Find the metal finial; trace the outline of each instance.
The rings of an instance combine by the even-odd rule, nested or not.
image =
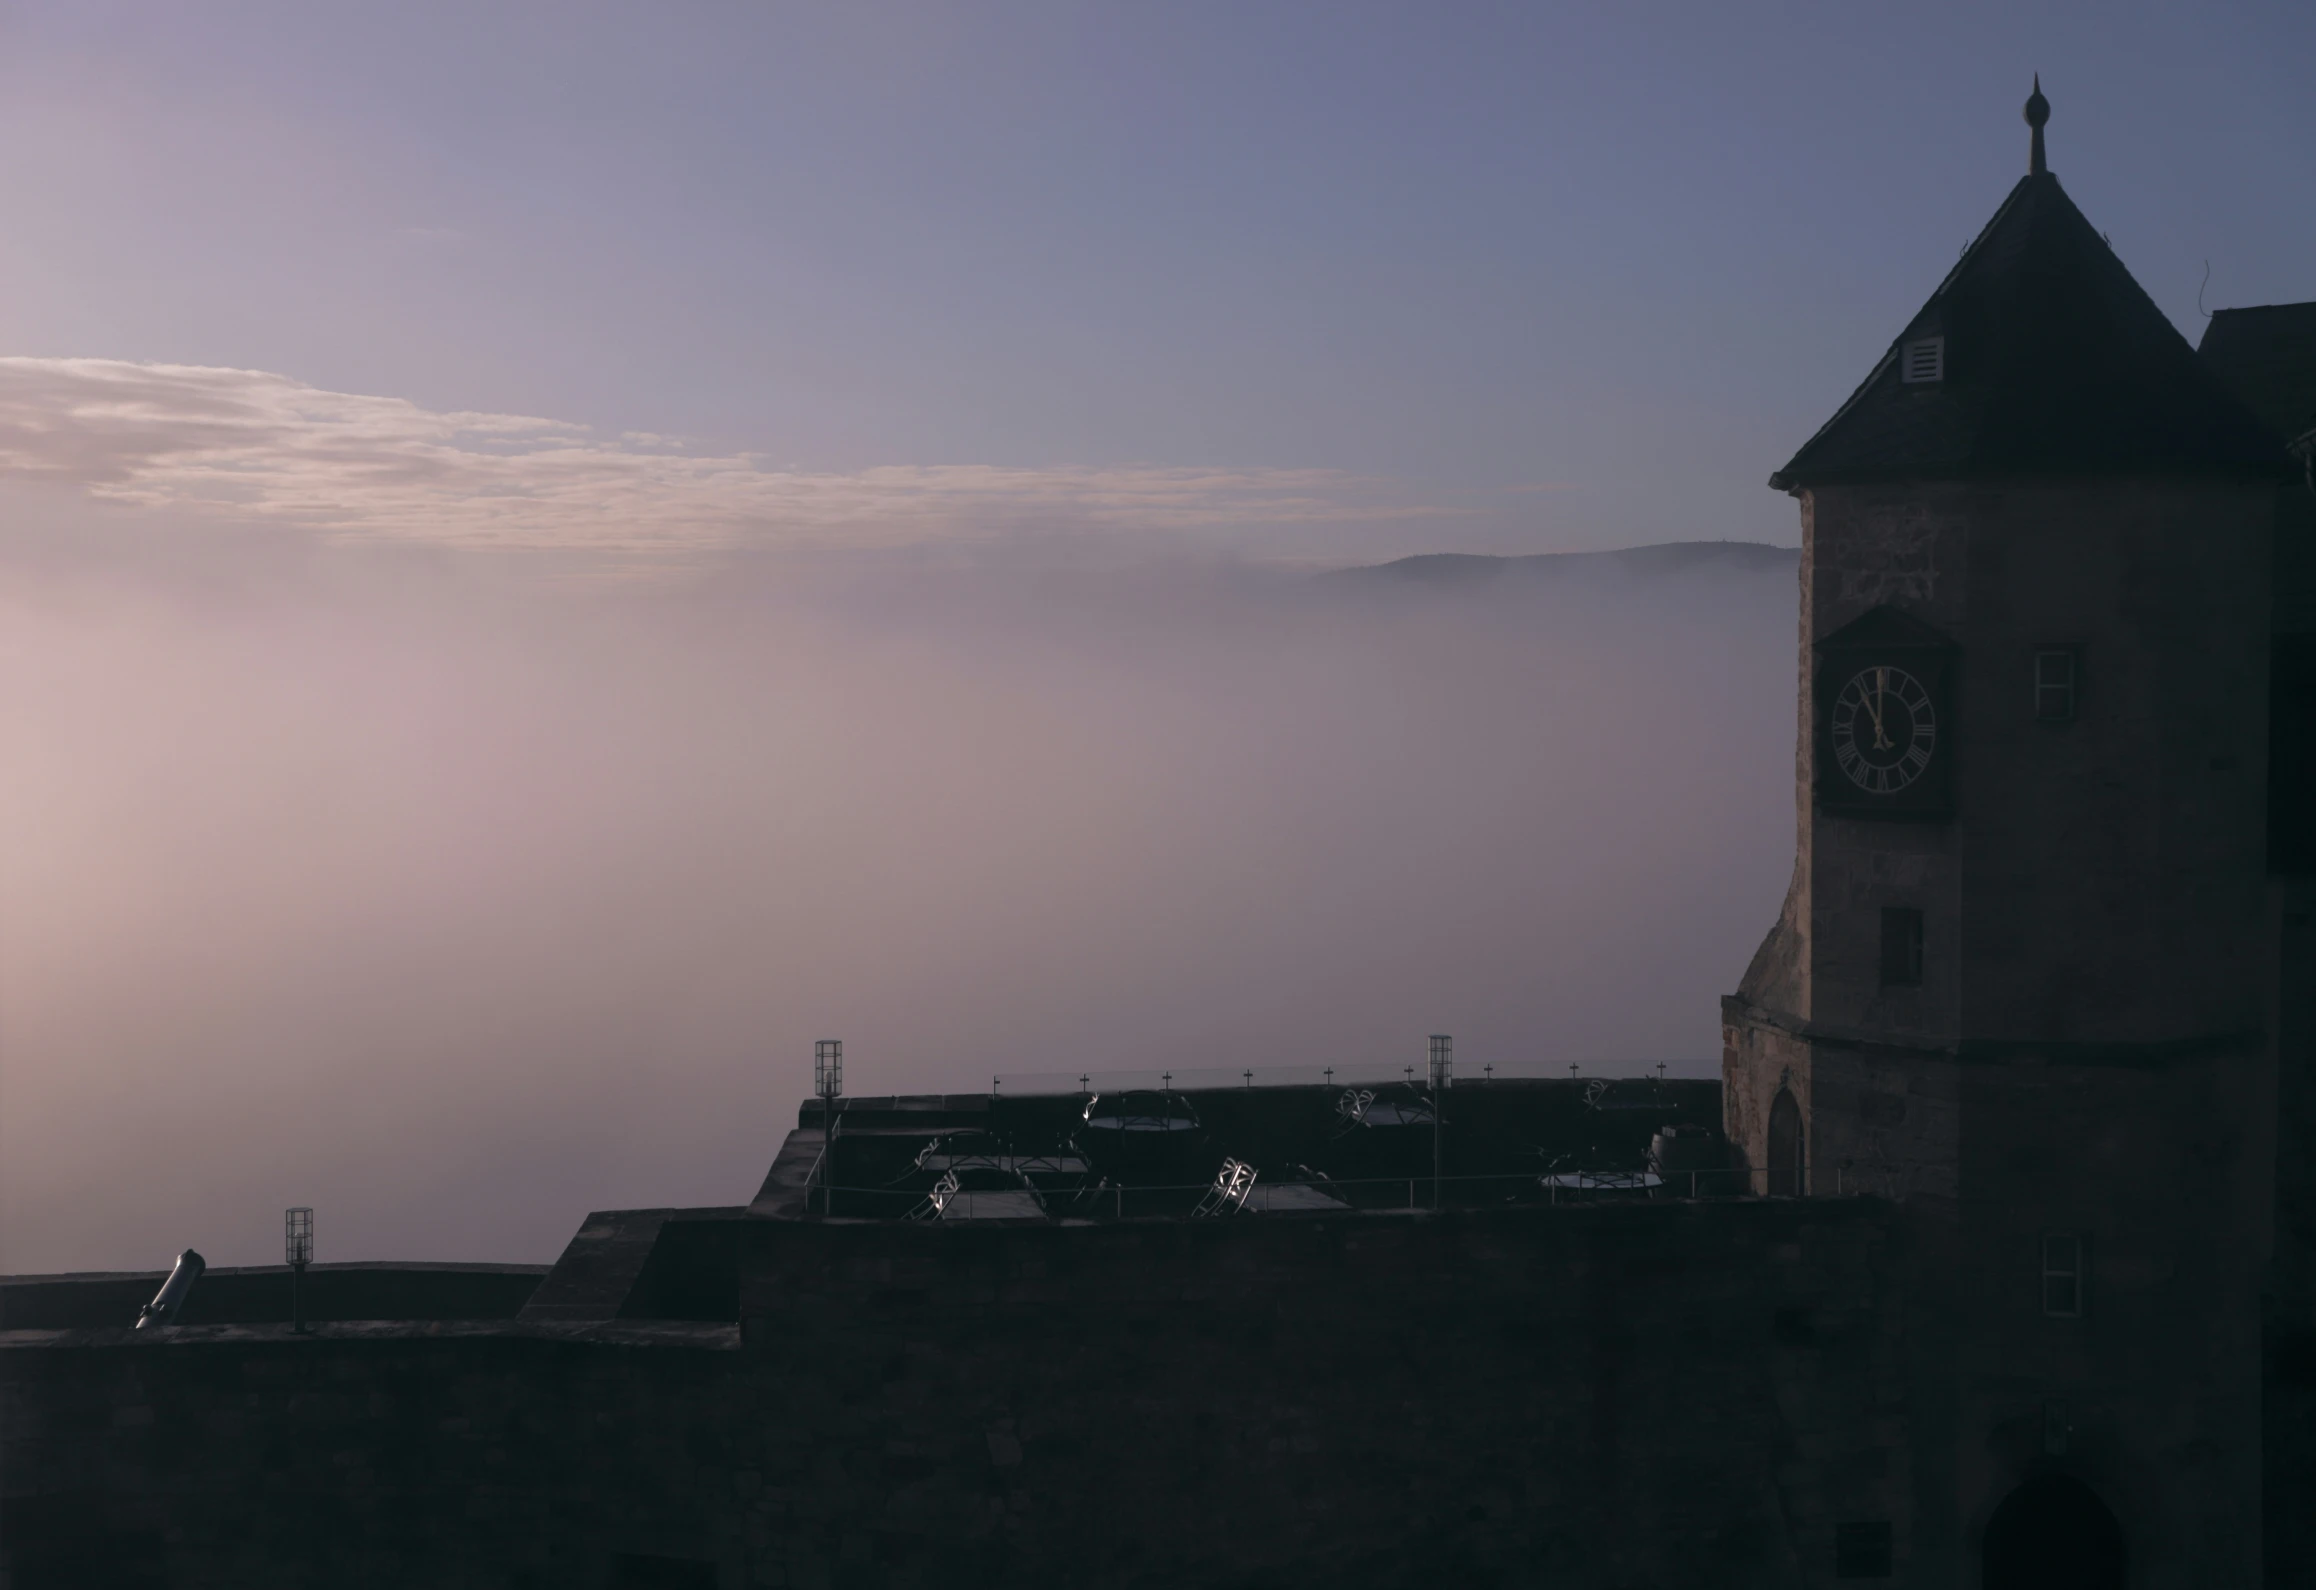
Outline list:
[[[2025,104],[2023,114],[2031,130],[2030,159],[2030,175],[2041,175],[2047,172],[2044,135],[2043,129],[2050,116],[2050,106],[2040,89],[2038,72],[2034,79],[2033,90]]]

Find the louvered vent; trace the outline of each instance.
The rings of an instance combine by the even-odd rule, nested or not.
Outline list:
[[[1909,384],[1939,382],[1943,380],[1944,337],[1930,337],[1907,342],[1902,349],[1901,366],[1902,381]]]

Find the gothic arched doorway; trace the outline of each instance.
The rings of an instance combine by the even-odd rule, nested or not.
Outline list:
[[[2091,1488],[2066,1475],[2049,1474],[2025,1482],[2001,1503],[1986,1528],[1983,1553],[1983,1590],[2125,1590],[2125,1536],[2113,1514]]]
[[[1767,1165],[1767,1193],[1771,1196],[1800,1196],[1804,1194],[1805,1137],[1798,1104],[1789,1090],[1782,1087],[1772,1103],[1768,1124]]]

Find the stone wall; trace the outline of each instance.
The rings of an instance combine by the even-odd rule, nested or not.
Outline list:
[[[1814,1194],[1863,1191],[1904,1201],[1926,1290],[1913,1311],[1917,1567],[1946,1583],[1968,1583],[1975,1536],[2006,1494],[2043,1466],[2088,1482],[2128,1524],[2138,1584],[2255,1583],[2261,1570],[2261,1285],[2276,1197],[2274,1002],[2277,914],[2263,855],[2273,493],[2261,482],[2114,479],[1836,486],[1805,491],[1796,795],[1801,838],[1793,895],[1724,1012],[1724,1110],[1732,1147],[1758,1167],[1771,1100],[1785,1086],[1802,1106]],[[1861,821],[1817,806],[1811,648],[1885,603],[1934,628],[1957,649],[1942,753],[1953,758],[1955,813],[1943,821]],[[2054,1317],[2039,1301],[2039,1255],[2054,1232],[2087,1244],[2091,1305],[2077,1317]],[[1883,987],[1878,963],[1883,909],[1919,909],[1925,928],[1920,986]],[[2064,722],[2037,717],[2032,659],[2050,645],[2079,650],[2078,711]]]
[[[1803,559],[1808,571],[1802,615],[1797,782],[1809,899],[1802,903],[1809,967],[1801,984],[1805,1004],[1779,1012],[1814,1025],[1931,1043],[1951,1042],[1958,1030],[1959,830],[1975,813],[1968,780],[1977,704],[1959,681],[1952,720],[1940,727],[1941,754],[1957,758],[1959,823],[1870,821],[1824,814],[1816,808],[1815,645],[1880,606],[1895,606],[1959,646],[1967,669],[1971,530],[1983,503],[1965,487],[1832,487],[1808,492]],[[1878,977],[1880,910],[1889,904],[1918,908],[1924,916],[1923,986],[1883,990]]]
[[[697,1275],[663,1295],[704,1298],[729,1264],[745,1324],[331,1326],[309,1341],[269,1327],[3,1334],[6,1590],[100,1582],[159,1585],[909,1585],[1788,1586],[1831,1582],[1839,1525],[1887,1526],[1898,1563],[1907,1559],[1913,1496],[1905,1364],[1908,1236],[1890,1205],[1850,1200],[1649,1205],[1426,1216],[1252,1217],[1216,1222],[991,1228],[706,1220],[667,1251]]]
[[[2267,919],[2262,907],[2266,670],[2273,493],[2263,484],[2123,481],[1828,488],[1810,493],[1806,640],[1822,639],[1886,602],[1941,630],[1959,649],[1959,675],[1946,740],[1956,761],[1957,817],[1950,823],[1867,822],[1818,814],[1807,847],[1812,892],[1806,1008],[1792,1011],[1818,1027],[1891,1041],[2093,1043],[2147,1042],[2259,1031],[2264,1000]],[[1887,991],[1878,984],[1879,910],[1909,904],[1925,912],[1924,985]],[[2037,721],[2032,690],[2033,651],[2054,644],[2081,648],[2081,705],[2071,722]],[[1800,795],[1807,802],[1812,742],[1804,727]]]
[[[1967,1537],[2033,1467],[2057,1460],[2107,1498],[2128,1532],[2138,1585],[2208,1585],[2261,1583],[2262,1408],[2260,1286],[2267,1241],[2270,1146],[2257,1128],[2267,1056],[2256,1046],[2229,1057],[2147,1066],[1959,1065],[1960,1152],[1950,1291],[1956,1305],[1949,1348],[1959,1520]],[[2041,1240],[2055,1231],[2080,1237],[2085,1259],[2080,1312],[2071,1317],[2046,1314],[2040,1295]]]
[[[1723,1127],[1739,1189],[1757,1195],[1767,1195],[1767,1139],[1770,1110],[1780,1089],[1792,1092],[1805,1126],[1805,1165],[1814,1168],[1820,1155],[1813,1115],[1814,1082],[1810,1043],[1779,1027],[1741,999],[1724,1000],[1723,1033]]]
[[[1811,1064],[1814,1143],[1813,1184],[1820,1193],[1861,1192],[1903,1201],[1928,1199],[1950,1212],[1956,1197],[1962,1123],[1960,1114],[1961,1068],[1951,1057],[1831,1044],[1813,1045]]]
[[[538,1265],[347,1263],[310,1266],[302,1285],[302,1307],[308,1320],[513,1318],[549,1271]],[[130,1326],[167,1277],[168,1271],[0,1277],[0,1330]],[[179,1323],[189,1325],[288,1322],[292,1317],[292,1274],[286,1266],[213,1267],[205,1271],[180,1310]]]

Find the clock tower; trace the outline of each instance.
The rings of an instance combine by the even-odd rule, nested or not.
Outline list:
[[[2287,465],[2282,444],[2213,377],[2047,170],[2040,86],[2028,103],[2031,167],[1857,389],[1770,483],[1800,502],[1796,869],[1782,912],[1724,1008],[1724,1110],[1733,1152],[1757,1195],[1886,1197],[1907,1207],[1924,1280],[1911,1333],[1920,1406],[1905,1557],[1923,1584],[2024,1584],[2020,1540],[2066,1538],[2090,1585],[2259,1582],[2259,1291],[2273,1188],[2272,913],[2264,865],[2270,555]]]

